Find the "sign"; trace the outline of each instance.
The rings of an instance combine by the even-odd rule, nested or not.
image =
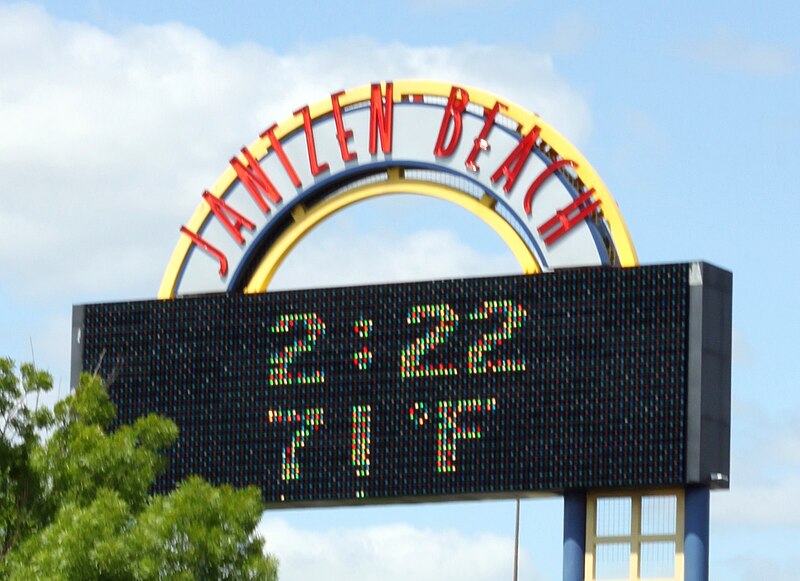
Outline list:
[[[165,301],[128,302],[75,307],[75,369],[93,370],[110,379],[110,392],[123,424],[152,411],[175,420],[182,436],[171,454],[169,471],[159,485],[165,489],[191,474],[199,474],[216,484],[259,485],[268,504],[286,506],[513,496],[578,489],[646,487],[713,482],[712,474],[728,474],[731,274],[705,263],[624,268],[581,268],[548,274],[255,294],[212,294]]]
[[[263,292],[286,254],[320,221],[351,204],[380,195],[413,194],[445,199],[474,213],[495,229],[518,259],[523,272],[530,274],[568,267],[593,265],[632,266],[637,263],[635,251],[615,202],[587,159],[541,118],[501,98],[479,90],[438,82],[391,81],[335,93],[316,105],[300,107],[284,122],[267,126],[255,141],[232,157],[220,179],[198,197],[199,206],[189,222],[180,227],[181,234],[158,293],[161,298],[208,292]]]

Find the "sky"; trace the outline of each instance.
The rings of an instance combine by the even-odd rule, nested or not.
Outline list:
[[[797,250],[800,246],[793,178],[800,141],[800,8],[795,2],[669,2],[540,2],[508,0],[413,0],[393,2],[253,2],[56,0],[48,2],[0,5],[0,353],[21,362],[32,360],[55,376],[55,397],[68,394],[71,309],[74,304],[155,297],[179,230],[232,156],[267,126],[336,91],[380,80],[422,77],[482,88],[534,111],[565,135],[594,166],[618,203],[643,264],[703,259],[734,272],[733,403],[731,490],[712,493],[710,577],[717,580],[796,580],[796,539],[800,538],[800,372]],[[269,549],[281,560],[281,579],[458,579],[470,581],[512,578],[514,501],[269,511],[260,525]],[[283,288],[513,272],[520,269],[493,232],[464,212],[429,201],[403,198],[370,202],[327,221],[287,260],[274,284]],[[551,581],[561,578],[562,500],[556,497],[521,502],[520,580]],[[442,267],[431,273],[424,260],[400,260],[399,248],[409,248],[419,256],[435,256]]]

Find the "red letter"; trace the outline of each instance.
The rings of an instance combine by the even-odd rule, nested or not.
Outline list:
[[[524,209],[527,214],[530,215],[533,196],[546,179],[556,171],[562,167],[569,165],[575,168],[579,167],[577,163],[571,160],[563,159],[552,163],[544,170],[542,172],[531,185],[526,193],[523,204]]]
[[[370,114],[370,131],[369,148],[370,154],[375,155],[377,152],[377,141],[380,136],[381,148],[384,154],[392,152],[393,118],[393,84],[387,81],[386,88],[385,104],[382,97],[380,84],[371,84],[371,91]]]
[[[434,153],[436,157],[446,157],[452,155],[456,148],[460,139],[462,128],[462,114],[466,109],[469,99],[469,95],[467,91],[453,85],[445,110],[435,146]],[[451,119],[453,122],[453,128],[449,143],[445,147],[444,143],[447,135]],[[460,98],[457,97],[460,91]]]
[[[218,260],[219,264],[219,274],[224,277],[227,274],[228,266],[227,260],[224,254],[206,241],[198,235],[188,230],[185,226],[181,226],[180,231],[188,236],[193,243],[206,252]]]
[[[540,127],[535,126],[532,130],[520,140],[518,144],[508,157],[491,177],[491,182],[496,182],[505,175],[506,181],[503,188],[506,193],[510,192],[518,175],[523,168],[531,151],[535,144],[540,132]]]
[[[471,171],[476,172],[481,168],[474,161],[481,150],[485,151],[491,148],[487,140],[488,135],[495,121],[496,116],[501,109],[506,110],[507,106],[497,101],[491,110],[485,110],[485,122],[481,131],[474,141],[474,146],[465,162],[466,167]]]
[[[214,214],[220,221],[233,238],[240,244],[244,243],[244,238],[241,233],[242,226],[251,231],[255,230],[255,224],[251,222],[232,208],[223,200],[214,196],[206,190],[202,195]]]
[[[332,110],[337,130],[336,134],[340,149],[343,162],[351,161],[358,156],[354,153],[349,151],[347,140],[352,138],[353,134],[352,130],[345,129],[343,122],[341,106],[339,102],[339,97],[345,93],[342,91],[331,95]]]
[[[294,115],[302,114],[305,134],[306,138],[309,163],[311,173],[315,176],[329,169],[329,163],[324,163],[320,166],[317,160],[314,136],[313,134],[309,107],[306,106],[294,112]]]
[[[559,239],[596,210],[601,204],[600,200],[591,200],[591,197],[596,191],[592,188],[577,198],[569,205],[563,209],[557,211],[555,216],[541,225],[538,229],[539,234],[544,236],[547,231],[551,233],[543,239],[545,244],[549,246]],[[585,203],[589,204],[581,209],[581,206]]]
[[[245,147],[241,151],[249,166],[244,166],[239,159],[235,157],[230,160],[230,164],[236,172],[241,182],[248,191],[260,209],[266,213],[271,211],[263,196],[262,192],[274,203],[280,202],[282,197],[248,149]]]
[[[301,182],[280,143],[274,134],[274,131],[277,125],[273,125],[262,133],[260,136],[262,139],[266,137],[269,141],[273,149],[281,162],[292,182],[294,186],[299,188],[301,186]]]

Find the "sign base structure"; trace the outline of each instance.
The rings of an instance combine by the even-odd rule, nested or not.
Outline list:
[[[564,581],[593,581],[613,579],[675,581],[707,581],[709,577],[709,486],[693,485],[685,488],[596,492],[587,493],[575,491],[564,494]]]

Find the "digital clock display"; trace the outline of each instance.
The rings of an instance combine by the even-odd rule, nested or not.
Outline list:
[[[105,375],[121,424],[153,411],[175,420],[181,434],[160,487],[165,490],[192,473],[216,483],[260,486],[267,504],[287,506],[502,496],[579,488],[668,485],[686,482],[686,424],[690,297],[689,264],[620,269],[598,268],[567,270],[549,274],[281,292],[252,295],[215,294],[169,300],[76,306],[78,367]]]

